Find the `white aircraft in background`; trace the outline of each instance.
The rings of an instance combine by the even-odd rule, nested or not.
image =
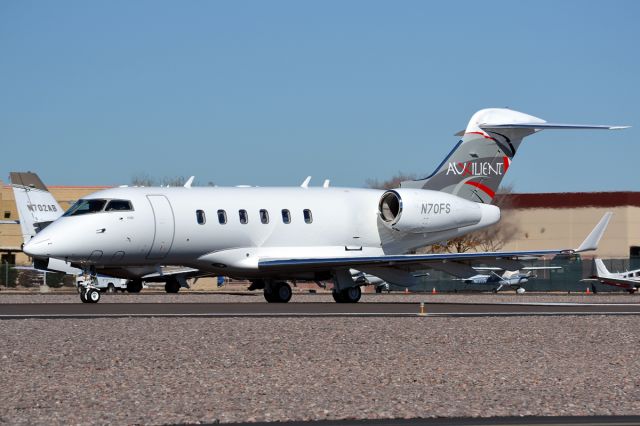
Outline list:
[[[504,287],[509,287],[514,290],[519,294],[524,294],[526,291],[523,285],[531,279],[536,278],[535,271],[540,270],[563,269],[560,267],[523,267],[518,270],[510,271],[499,268],[473,268],[480,272],[490,272],[475,275],[465,279],[461,279],[464,283],[468,284],[497,287],[492,290],[497,293]],[[502,275],[497,273],[502,271]]]
[[[605,284],[622,288],[626,290],[631,294],[637,292],[640,287],[640,269],[626,271],[618,273],[610,273],[601,259],[596,258],[594,260],[596,267],[596,275],[592,278],[596,279],[602,283]]]
[[[63,210],[37,174],[30,172],[10,172],[10,180],[20,220],[13,223],[20,223],[24,244],[28,242],[39,232],[63,215]],[[181,287],[187,287],[186,278],[200,275],[197,270],[181,268],[162,268],[162,273],[155,271],[138,278],[148,282],[165,282],[165,290],[169,293],[176,293]],[[34,257],[34,267],[16,267],[16,269],[33,269],[41,271],[61,272],[66,274],[78,276],[83,274],[83,270],[73,266],[67,261],[50,257],[46,258]],[[136,293],[142,289],[142,280],[130,281],[124,278],[120,279],[101,274],[96,276],[95,287],[108,291],[113,291],[124,288],[129,292]]]
[[[523,138],[543,129],[616,129],[610,126],[551,124],[533,116],[506,109],[484,109],[473,115],[461,140],[431,176],[421,180],[403,182],[400,188],[387,190],[352,188],[308,187],[308,178],[301,187],[281,188],[238,187],[174,188],[121,187],[99,191],[80,200],[61,217],[25,244],[24,251],[34,257],[63,259],[93,274],[99,272],[118,277],[137,277],[154,271],[162,265],[178,265],[213,274],[251,280],[254,287],[263,287],[267,302],[288,302],[292,296],[289,280],[333,281],[335,302],[357,302],[362,294],[350,271],[355,269],[378,277],[389,283],[402,286],[412,281],[412,271],[435,268],[464,278],[476,273],[471,266],[483,264],[510,265],[507,269],[523,268],[519,258],[594,250],[609,219],[607,214],[579,248],[550,250],[435,254],[404,254],[414,249],[460,236],[497,223],[500,217],[500,208],[490,204]],[[87,284],[84,300],[97,303],[100,294]]]

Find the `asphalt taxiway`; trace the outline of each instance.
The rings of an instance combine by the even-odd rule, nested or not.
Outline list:
[[[347,317],[351,316],[364,317],[471,317],[516,316],[616,315],[640,315],[640,304],[550,303],[424,303],[422,307],[420,303],[367,303],[349,304],[327,303],[289,303],[283,304],[261,303],[111,303],[85,304],[79,303],[50,303],[4,304],[0,305],[0,319],[39,318],[47,319],[64,318],[147,317]]]

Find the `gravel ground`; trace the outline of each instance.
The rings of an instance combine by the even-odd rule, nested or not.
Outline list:
[[[399,418],[448,416],[569,415],[627,415],[639,413],[640,360],[637,355],[640,334],[637,317],[587,317],[431,318],[364,318],[170,319],[12,320],[0,322],[0,423],[21,424],[145,424],[362,418]]]
[[[576,294],[570,295],[562,293],[534,294],[519,295],[506,293],[493,294],[489,293],[457,294],[405,294],[401,293],[383,294],[374,294],[363,294],[361,302],[395,303],[402,302],[412,303],[427,302],[454,303],[534,303],[553,302],[576,303],[640,303],[640,295],[619,294],[602,294],[594,295]],[[103,294],[100,303],[266,303],[261,292],[250,292],[231,294],[186,292],[177,294],[155,293],[143,293],[137,294],[120,293],[114,294]],[[78,295],[74,293],[68,294],[45,293],[23,294],[0,293],[0,305],[4,303],[80,303]],[[334,302],[330,293],[309,294],[305,293],[294,293],[292,302],[302,303],[307,302]]]

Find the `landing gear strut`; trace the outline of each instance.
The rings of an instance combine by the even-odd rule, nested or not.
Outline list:
[[[267,302],[272,303],[287,303],[291,299],[292,295],[292,291],[290,285],[286,282],[276,282],[265,285],[264,292],[264,296]]]

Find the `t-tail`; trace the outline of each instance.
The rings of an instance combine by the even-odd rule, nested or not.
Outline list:
[[[62,215],[63,211],[58,203],[53,196],[48,190],[37,174],[30,172],[10,172],[10,179],[20,220],[20,224],[24,242],[29,241],[38,232]]]
[[[524,138],[544,129],[621,129],[627,126],[555,124],[527,114],[507,109],[492,108],[480,110],[473,115],[465,131],[455,134],[463,137],[432,175],[423,179],[402,182],[401,187],[435,190],[449,193],[473,201],[483,203],[491,203]]]

